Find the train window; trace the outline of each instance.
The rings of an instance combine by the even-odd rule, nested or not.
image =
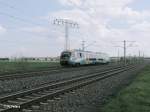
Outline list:
[[[77,54],[78,58],[82,58],[82,53],[79,53]]]
[[[61,58],[68,57],[72,56],[71,55],[71,53],[69,52],[65,52],[61,54]]]
[[[103,61],[103,59],[98,59],[99,61]]]
[[[82,58],[82,53],[80,53],[80,57]]]
[[[90,61],[96,61],[96,58],[89,58]]]

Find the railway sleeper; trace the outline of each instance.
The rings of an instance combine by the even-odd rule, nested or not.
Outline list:
[[[30,99],[35,99],[35,96],[28,96],[30,95],[23,97],[26,99],[32,100]]]
[[[24,103],[24,102],[17,100],[13,101],[15,100],[8,100],[7,102],[11,104],[15,104],[18,105],[22,103]]]
[[[23,102],[29,101],[29,99],[19,98],[16,99],[19,100]]]
[[[72,107],[74,107],[74,105],[77,107],[81,106],[82,104],[83,106],[85,101],[80,98],[80,97],[83,96],[78,94],[77,100],[75,97],[71,97],[77,92],[71,91],[67,93],[65,93],[65,97],[63,97],[60,95],[62,97],[58,98],[55,98],[54,96],[53,100],[47,100],[47,102],[45,103],[42,102],[38,105],[40,105],[40,110],[42,109],[43,111],[38,111],[33,108],[29,109],[26,110],[31,110],[31,112],[47,112],[50,108],[51,110],[51,112],[67,112],[76,111],[73,109],[77,109]],[[34,94],[30,94],[26,96],[25,95],[23,99],[25,98],[26,100],[26,98],[31,100],[37,98],[41,97],[42,96],[38,93],[32,93]],[[69,88],[71,88],[71,86],[75,86],[76,84],[74,85],[73,83],[68,89],[66,87],[67,91],[70,90]],[[81,87],[83,86],[89,81],[91,80],[87,80],[86,83],[80,85],[83,85],[78,87]],[[66,108],[68,108],[69,106],[69,109],[66,110]],[[72,102],[72,101],[76,101],[77,102]],[[44,96],[45,94],[43,90]],[[113,75],[115,73],[114,71]],[[74,87],[77,88],[77,87],[78,86]],[[58,94],[57,95],[58,97]],[[65,103],[66,102],[68,103]]]
[[[24,112],[34,112],[32,110],[26,109],[21,110]]]
[[[40,108],[40,106],[38,105],[35,105],[31,106],[31,109],[34,110],[39,110]]]

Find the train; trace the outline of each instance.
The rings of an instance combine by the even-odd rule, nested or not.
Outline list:
[[[74,49],[72,50],[68,50],[61,52],[60,59],[60,64],[63,66],[69,65],[73,66],[88,65],[103,64],[108,64],[110,62],[110,58],[108,54],[99,52],[86,51]]]

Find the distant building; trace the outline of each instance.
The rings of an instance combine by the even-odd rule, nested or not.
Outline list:
[[[18,61],[31,62],[59,62],[59,57],[22,57],[18,58],[14,57],[9,59],[11,61]]]
[[[9,61],[9,58],[0,58],[0,61]]]

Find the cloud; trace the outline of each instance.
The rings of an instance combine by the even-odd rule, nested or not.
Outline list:
[[[97,50],[103,51],[107,51],[111,54],[114,54],[112,49],[115,49],[111,46],[114,46],[109,42],[113,41],[132,40],[134,40],[138,42],[138,44],[141,44],[138,48],[133,48],[133,50],[138,49],[144,49],[144,46],[141,45],[143,44],[148,45],[147,41],[150,41],[149,37],[150,35],[148,30],[149,30],[150,21],[149,20],[150,14],[148,10],[138,11],[134,9],[130,6],[129,5],[134,3],[138,1],[136,0],[59,0],[62,5],[70,7],[70,9],[68,10],[63,10],[55,12],[49,16],[65,18],[67,18],[78,22],[80,26],[80,33],[76,39],[76,41],[77,41],[82,38],[89,42],[93,40],[97,41],[97,43],[99,43],[101,47],[97,47],[91,46],[92,50],[98,51]],[[116,27],[111,25],[110,21],[116,21],[115,23],[119,25],[119,21],[123,21],[126,26],[126,27],[121,26],[117,29]],[[74,45],[75,44],[74,42],[72,46],[76,46],[78,45]]]
[[[109,19],[114,18],[116,18],[129,20],[132,19],[130,20],[135,20],[144,19],[150,17],[149,11],[143,11],[141,12],[134,10],[130,7],[128,5],[137,1],[138,0],[104,0],[106,1],[102,0],[60,0],[63,5],[68,6],[72,6],[73,9],[77,8],[94,17],[96,16],[96,18],[111,18]]]
[[[42,17],[42,19],[46,19],[48,22],[52,23],[54,18],[63,19],[69,19],[78,23],[79,25],[79,29],[75,29],[69,28],[69,37],[72,50],[74,48],[80,48],[81,46],[81,42],[82,40],[86,40],[87,45],[88,44],[96,40],[96,44],[87,48],[87,49],[95,51],[101,51],[108,52],[112,55],[114,55],[115,54],[113,46],[115,46],[111,44],[111,40],[112,41],[132,40],[140,42],[137,44],[143,44],[148,45],[147,43],[150,35],[148,31],[150,22],[149,23],[149,19],[150,15],[148,10],[139,11],[135,10],[130,6],[129,5],[134,3],[138,1],[136,0],[59,0],[59,1],[63,6],[68,7],[70,7],[64,9],[51,12],[46,17]],[[23,31],[35,34],[41,38],[40,36],[42,35],[51,38],[53,37],[52,41],[54,42],[56,47],[64,47],[65,37],[65,27],[63,26],[56,26],[52,24],[47,27],[40,26],[22,28]],[[124,28],[122,24],[118,29],[114,24],[113,26],[110,21],[114,22],[119,25],[121,23],[118,21],[122,21],[124,25],[127,25]],[[142,46],[141,48],[145,47],[141,45]]]
[[[141,49],[149,54],[150,50],[148,49],[144,49],[150,47],[149,43],[150,39],[149,40],[150,35],[149,31],[150,27],[150,15],[149,10],[144,10],[140,11],[133,9],[131,5],[139,0],[58,0],[65,8],[58,10],[54,10],[49,13],[44,17],[40,15],[41,19],[51,24],[44,26],[40,26],[24,27],[19,29],[21,36],[17,38],[17,41],[20,37],[24,38],[23,43],[25,40],[27,41],[22,48],[17,51],[31,56],[34,55],[42,56],[49,55],[59,55],[64,48],[65,36],[65,27],[60,25],[54,25],[53,20],[57,18],[60,19],[68,19],[78,23],[79,25],[79,29],[69,28],[69,37],[71,49],[76,49],[81,48],[81,40],[85,40],[87,45],[95,41],[97,42],[89,47],[85,50],[90,50],[98,52],[100,51],[109,53],[111,55],[117,55],[116,49],[119,49],[113,47],[112,40],[115,44],[116,45],[123,45],[123,42],[114,42],[115,41],[121,41],[126,40],[137,41],[139,47],[127,48],[128,54],[131,53],[136,54],[140,48]],[[6,32],[6,29],[0,25],[0,32]],[[119,48],[122,54],[123,49]],[[29,39],[28,41],[25,39]]]
[[[6,28],[4,28],[1,24],[0,27],[0,34],[3,34],[7,31]]]
[[[80,6],[82,2],[81,0],[58,0],[64,5],[70,5],[68,6],[72,5],[71,6],[73,5]]]
[[[108,0],[103,1],[105,0],[91,0],[93,1],[89,0],[59,0],[61,4],[62,3],[64,5],[75,6],[86,7],[86,9],[89,5],[90,7],[90,8],[94,6],[100,6],[105,7],[109,6],[114,7],[123,7],[129,4],[130,3],[131,3],[136,0],[110,0],[112,1]]]

